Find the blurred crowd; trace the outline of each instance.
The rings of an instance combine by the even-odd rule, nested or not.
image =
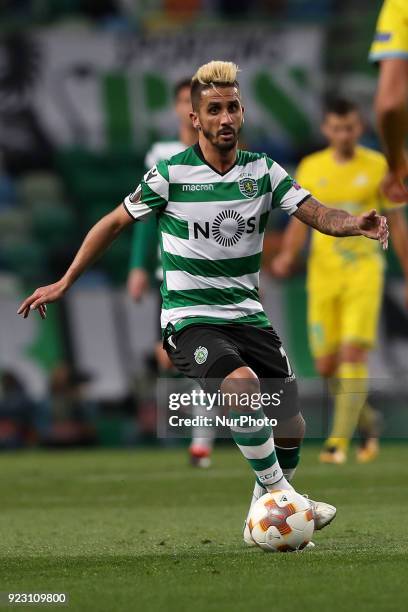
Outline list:
[[[64,364],[51,371],[47,396],[40,401],[35,401],[28,395],[23,382],[14,372],[5,370],[1,373],[0,382],[0,448],[7,449],[16,448],[38,444],[45,446],[63,446],[77,444],[86,445],[95,441],[95,429],[93,424],[96,406],[92,403],[83,399],[81,391],[87,380],[87,375],[76,372]]]
[[[153,363],[135,378],[130,393],[119,401],[99,400],[92,400],[87,397],[86,391],[92,377],[87,373],[78,370],[63,362],[50,370],[46,393],[40,398],[33,398],[29,393],[21,376],[14,371],[5,369],[0,374],[0,450],[8,450],[26,447],[63,448],[82,447],[98,445],[109,446],[122,446],[157,443],[156,436],[156,408],[154,387],[155,373]]]
[[[30,20],[45,22],[52,20],[78,17],[93,20],[107,27],[136,27],[159,21],[174,22],[207,18],[244,19],[256,19],[260,16],[267,16],[282,19],[324,19],[330,17],[338,4],[337,0],[254,0],[250,2],[246,0],[39,0],[5,0],[3,10],[7,12],[9,19]]]

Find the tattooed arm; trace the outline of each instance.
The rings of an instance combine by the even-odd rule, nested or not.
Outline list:
[[[388,244],[388,230],[386,218],[377,214],[375,209],[358,216],[354,216],[340,209],[328,208],[311,196],[303,203],[293,215],[299,220],[324,234],[335,236],[354,236],[361,235],[371,239],[378,240],[385,250]]]

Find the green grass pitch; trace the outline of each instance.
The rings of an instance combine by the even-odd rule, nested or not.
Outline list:
[[[352,460],[345,466],[322,466],[317,463],[317,446],[305,447],[295,483],[297,490],[338,505],[338,517],[331,526],[315,535],[316,550],[298,554],[269,554],[257,549],[245,549],[241,539],[241,530],[252,490],[251,470],[235,448],[223,447],[215,452],[213,468],[199,472],[188,466],[185,452],[181,450],[147,450],[4,454],[1,458],[2,472],[0,592],[68,592],[70,599],[69,607],[46,607],[61,610],[109,612],[137,610],[152,612],[184,611],[213,612],[262,610],[316,612],[353,610],[378,612],[408,610],[408,542],[407,538],[408,478],[408,445],[385,445],[378,462],[361,467]]]

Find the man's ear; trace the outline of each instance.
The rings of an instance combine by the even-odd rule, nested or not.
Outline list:
[[[191,113],[190,111],[190,117],[192,121],[193,126],[195,129],[200,130],[201,128],[200,122],[198,116],[196,112],[192,111]]]

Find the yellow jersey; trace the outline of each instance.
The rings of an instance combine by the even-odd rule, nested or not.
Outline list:
[[[408,0],[385,0],[378,19],[373,42],[370,50],[369,59],[374,62],[389,58],[399,58],[408,59]]]
[[[358,146],[352,159],[344,163],[335,162],[332,148],[327,148],[304,158],[299,165],[296,176],[297,181],[317,199],[327,206],[344,210],[355,216],[375,208],[378,212],[387,208],[395,209],[395,205],[385,199],[380,190],[381,183],[387,171],[386,159],[382,154],[362,146]],[[344,268],[345,264],[374,261],[382,265],[381,249],[378,242],[361,236],[345,237],[332,237],[313,230],[311,250],[309,265],[316,264],[324,274],[329,270],[337,271]]]

